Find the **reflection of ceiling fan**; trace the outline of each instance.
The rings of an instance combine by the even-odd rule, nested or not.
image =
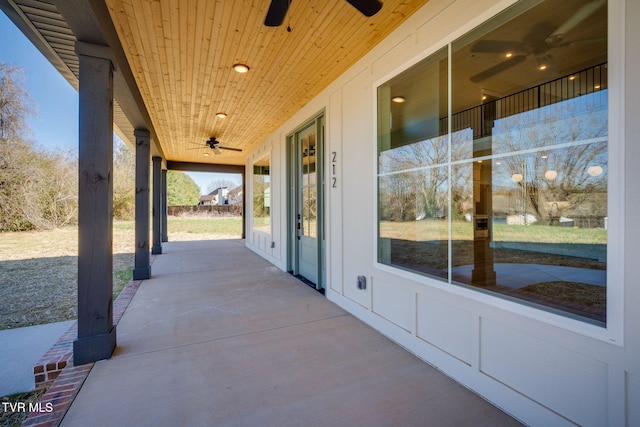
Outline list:
[[[591,0],[556,28],[550,22],[545,22],[535,25],[522,41],[480,40],[470,48],[472,53],[498,53],[503,54],[505,59],[497,64],[485,70],[470,77],[471,82],[477,83],[487,79],[524,61],[528,55],[535,55],[539,70],[546,70],[555,71],[555,66],[553,58],[549,52],[551,49],[588,44],[607,41],[604,37],[564,42],[564,37],[602,6],[606,4],[606,0]]]
[[[215,137],[211,137],[205,142],[206,146],[207,146],[213,150],[215,154],[221,154],[220,149],[233,151],[242,152],[243,150],[238,148],[228,147],[222,146],[218,144],[220,143]],[[195,145],[199,145],[201,144],[197,144]],[[195,149],[197,148],[192,148]]]
[[[291,2],[291,0],[272,0],[264,22],[265,26],[275,27],[280,26],[283,22]],[[382,7],[382,3],[378,0],[346,0],[364,15],[368,17],[375,15]]]
[[[315,148],[316,147],[312,146],[308,148],[305,148],[302,152],[302,157],[304,157],[315,156],[316,152]]]

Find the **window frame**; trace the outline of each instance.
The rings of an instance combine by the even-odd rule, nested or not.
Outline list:
[[[271,213],[272,196],[270,192],[270,198],[268,228],[269,229],[256,227],[255,205],[256,195],[256,187],[255,182],[256,176],[265,176],[264,174],[260,175],[256,175],[255,170],[256,166],[260,167],[258,163],[262,162],[266,159],[268,159],[269,176],[270,190],[272,186],[271,173],[272,164],[271,153],[267,152],[252,162],[251,173],[252,198],[251,199],[251,221],[252,229],[257,232],[265,233],[270,235],[272,233],[273,225],[273,217]],[[264,201],[265,197],[264,190],[261,195]]]
[[[448,54],[448,116],[452,114],[451,64],[453,43],[465,34],[482,25],[504,10],[514,5],[517,1],[504,2],[476,16],[416,55],[389,72],[375,79],[371,86],[373,121],[372,161],[373,165],[372,187],[375,242],[372,252],[374,269],[405,279],[418,292],[425,290],[424,285],[451,295],[474,301],[536,322],[540,322],[619,346],[624,346],[623,324],[624,318],[624,212],[625,202],[624,198],[625,94],[625,72],[624,3],[617,0],[608,0],[607,6],[608,10],[607,34],[608,40],[607,58],[608,70],[608,166],[609,170],[607,207],[609,221],[607,243],[607,320],[604,326],[596,325],[586,321],[527,304],[523,301],[509,299],[472,287],[454,285],[450,275],[446,282],[402,268],[379,262],[379,230],[378,135],[378,88],[445,47]]]

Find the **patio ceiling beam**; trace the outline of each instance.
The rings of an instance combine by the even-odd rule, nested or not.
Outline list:
[[[151,155],[166,158],[159,142],[144,101],[143,101],[129,65],[105,4],[103,0],[90,1],[80,0],[55,0],[56,7],[77,39],[109,46],[112,53],[112,59],[116,67],[113,74],[114,82],[114,98],[130,125],[130,128],[126,129],[120,126],[120,130],[132,149],[136,149],[131,143],[134,129],[148,129],[152,140],[150,147]]]
[[[236,173],[240,174],[244,172],[246,166],[242,165],[213,164],[200,163],[180,162],[174,161],[167,161],[167,169],[172,170],[190,172],[199,172],[222,173]]]

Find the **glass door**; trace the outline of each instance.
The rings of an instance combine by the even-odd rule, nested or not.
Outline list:
[[[292,233],[293,253],[291,257],[293,273],[302,277],[313,284],[318,289],[324,289],[322,274],[324,242],[322,212],[322,191],[323,185],[322,162],[323,157],[322,146],[324,127],[323,117],[319,117],[295,132],[290,138],[291,168],[290,175],[292,183],[291,191]]]

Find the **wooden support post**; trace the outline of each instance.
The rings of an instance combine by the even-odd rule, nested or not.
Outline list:
[[[161,173],[162,161],[162,157],[152,157],[153,193],[153,239],[152,254],[162,254],[162,246],[161,242],[162,230],[162,209],[161,205],[162,193]]]
[[[167,170],[163,168],[161,177],[162,183],[162,197],[161,204],[162,216],[161,220],[162,224],[162,237],[161,242],[168,242],[168,229],[167,218],[168,214],[167,197]]]
[[[113,69],[110,48],[77,41],[76,49],[79,59],[79,134],[78,259],[78,335],[73,347],[75,366],[110,358],[116,345],[116,329],[113,323],[112,241],[113,227],[112,223],[113,185]]]
[[[246,194],[246,170],[243,170],[241,175],[242,179],[242,229],[241,238],[244,239],[246,238],[246,216],[247,208],[246,210],[247,203]]]
[[[150,132],[147,130],[137,129],[133,132],[136,138],[136,173],[135,214],[135,237],[136,241],[135,254],[135,267],[133,271],[133,280],[139,280],[149,279],[151,275],[150,257],[149,226],[150,195],[149,178],[150,140]]]

